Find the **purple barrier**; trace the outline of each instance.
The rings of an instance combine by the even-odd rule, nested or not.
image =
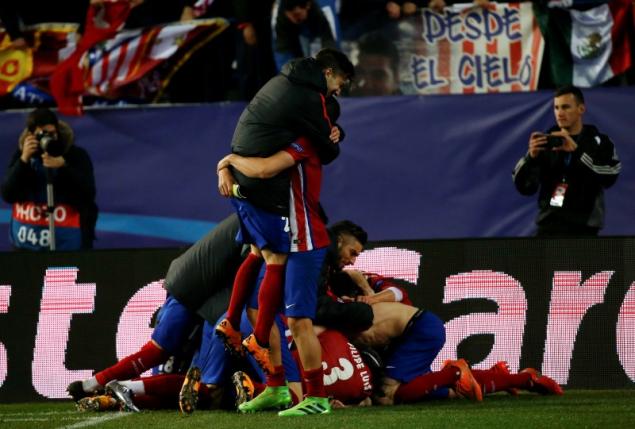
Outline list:
[[[323,204],[332,221],[348,217],[366,227],[372,239],[400,239],[523,236],[532,234],[536,197],[523,197],[517,193],[511,180],[511,172],[518,158],[525,153],[530,132],[545,129],[553,123],[550,91],[532,93],[418,97],[408,96],[342,100],[342,125],[347,133],[340,158],[325,170]],[[195,241],[231,211],[230,204],[216,193],[215,163],[228,151],[235,124],[245,104],[239,103],[220,103],[200,106],[89,111],[84,117],[67,119],[75,129],[78,143],[89,151],[94,161],[100,211],[97,248],[177,245]],[[635,235],[634,173],[629,168],[635,155],[629,131],[635,87],[587,90],[587,122],[596,124],[613,139],[624,166],[623,172],[616,185],[607,191],[607,215],[604,235]],[[5,170],[27,113],[8,112],[0,115],[0,166]],[[6,234],[10,206],[0,202],[0,249],[8,249]]]

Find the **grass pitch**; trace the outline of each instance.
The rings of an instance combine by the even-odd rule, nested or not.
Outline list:
[[[543,397],[530,394],[522,394],[516,398],[501,394],[489,396],[481,403],[473,403],[466,401],[438,401],[406,406],[337,409],[330,415],[295,418],[280,418],[274,413],[245,415],[224,411],[198,411],[190,416],[183,416],[174,411],[146,411],[138,414],[105,412],[101,413],[78,413],[71,401],[55,401],[38,403],[0,404],[0,427],[4,429],[23,428],[77,428],[90,427],[120,429],[161,428],[180,429],[203,428],[207,429],[240,428],[258,429],[313,428],[337,429],[344,428],[400,428],[458,428],[475,427],[524,429],[531,428],[622,428],[635,427],[635,390],[569,390],[561,397]]]

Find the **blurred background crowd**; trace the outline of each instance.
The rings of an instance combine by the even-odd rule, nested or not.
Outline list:
[[[60,105],[62,113],[76,111],[76,100],[59,98],[80,96],[84,105],[112,105],[148,103],[194,103],[248,99],[291,58],[312,55],[323,47],[338,47],[348,54],[357,68],[357,77],[347,93],[352,96],[534,90],[574,83],[581,87],[629,85],[635,82],[631,61],[633,46],[633,1],[574,0],[518,2],[427,0],[388,1],[384,0],[69,0],[61,1],[23,0],[1,2],[0,19],[4,28],[0,34],[0,105],[1,109]],[[580,83],[571,78],[576,61],[576,48],[585,62],[597,55],[614,70]],[[460,44],[463,53],[476,51],[480,42],[489,55],[482,64],[472,57],[452,59],[452,44]],[[576,33],[576,22],[598,30],[586,35],[585,45],[567,48]],[[612,52],[597,53],[604,36],[610,38]],[[532,75],[523,72],[523,57],[533,63]],[[527,33],[521,35],[526,17],[534,19]],[[509,41],[509,51],[502,52],[501,35]],[[524,50],[522,56],[514,59],[514,51]],[[504,57],[509,56],[514,65],[506,64]],[[450,80],[461,80],[459,87]]]

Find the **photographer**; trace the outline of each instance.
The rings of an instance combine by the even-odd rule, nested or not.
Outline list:
[[[614,184],[621,169],[621,165],[613,144],[609,137],[599,132],[595,126],[583,124],[582,119],[586,109],[583,95],[579,88],[568,86],[560,89],[555,92],[553,106],[557,126],[552,127],[547,133],[535,132],[530,135],[528,152],[517,164],[512,175],[514,183],[519,192],[524,195],[532,195],[539,189],[538,205],[539,211],[536,221],[538,227],[537,236],[595,236],[603,226],[604,218],[604,189]]]
[[[55,207],[54,213],[56,250],[75,250],[92,248],[97,212],[97,207],[94,202],[96,193],[92,162],[85,150],[74,145],[73,130],[65,123],[60,121],[52,111],[40,107],[27,116],[26,127],[19,139],[19,147],[11,159],[8,170],[1,186],[2,198],[13,205],[10,233],[10,239],[14,247],[19,249],[44,250],[49,248],[50,239],[47,209],[47,181],[52,182]]]

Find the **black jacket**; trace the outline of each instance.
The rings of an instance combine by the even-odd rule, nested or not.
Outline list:
[[[242,261],[241,253],[242,245],[236,242],[235,238],[239,228],[238,217],[234,214],[225,219],[204,237],[191,246],[187,251],[172,262],[168,270],[164,283],[165,289],[189,310],[199,315],[214,325],[220,316],[227,308],[232,285],[235,275]]]
[[[609,137],[600,133],[594,125],[584,125],[580,135],[574,138],[578,146],[574,152],[544,151],[534,160],[528,154],[519,160],[513,172],[513,181],[519,192],[524,195],[533,195],[539,190],[538,204],[540,209],[535,222],[541,226],[573,225],[600,228],[604,225],[604,189],[614,184],[620,172],[621,165],[613,144]],[[556,186],[564,181],[567,185],[563,207],[554,207],[549,204]],[[547,132],[559,130],[556,126]]]
[[[232,142],[232,152],[244,156],[268,157],[283,149],[302,136],[308,138],[314,146],[323,164],[331,163],[339,154],[339,145],[331,142],[329,138],[332,123],[326,112],[328,103],[338,103],[331,97],[326,100],[327,89],[325,76],[314,58],[306,58],[288,63],[280,74],[270,80],[256,95],[242,113],[235,130]],[[250,202],[271,212],[287,216],[289,208],[289,172],[283,172],[271,179],[249,179],[234,169],[233,174]]]

